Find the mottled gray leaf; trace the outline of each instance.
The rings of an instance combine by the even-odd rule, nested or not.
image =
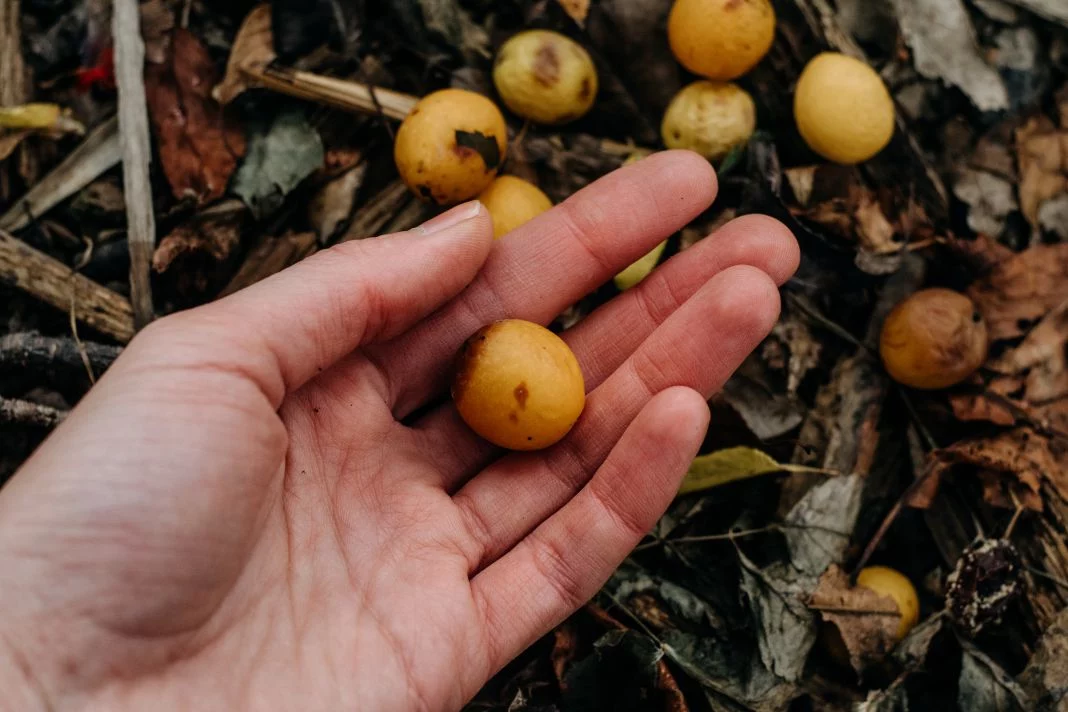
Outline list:
[[[1005,110],[1009,105],[1008,94],[999,73],[984,60],[970,18],[962,0],[892,0],[904,37],[911,48],[916,69],[925,77],[941,80],[962,90],[981,111]]]
[[[864,481],[858,474],[831,478],[809,489],[791,509],[784,520],[791,525],[784,533],[790,552],[791,564],[798,570],[812,577],[818,577],[833,563],[841,563],[860,510]]]
[[[1005,0],[1010,3],[1028,10],[1038,15],[1062,24],[1068,27],[1068,4],[1061,0]]]
[[[962,663],[958,691],[958,704],[960,709],[970,712],[1021,712],[1034,709],[1021,687],[995,662],[970,643],[962,641]]]
[[[299,185],[302,181],[322,165],[324,158],[324,149],[319,135],[306,119],[303,110],[289,106],[269,119],[258,118],[250,121],[248,147],[246,157],[234,176],[232,191],[245,202],[256,219],[262,219],[281,206],[286,195]]]
[[[969,206],[967,221],[970,228],[975,231],[996,238],[1003,232],[1008,214],[1019,209],[1014,184],[1002,177],[986,171],[963,168],[953,188],[954,194]]]
[[[1044,633],[1037,649],[1018,679],[1021,686],[1033,701],[1036,712],[1063,712],[1068,706],[1068,609],[1064,609],[1054,620]]]
[[[741,587],[754,620],[761,660],[767,669],[787,682],[796,682],[800,680],[808,654],[815,641],[816,630],[814,614],[804,603],[816,586],[816,578],[804,575],[785,565],[776,564],[761,571],[740,550],[738,554],[742,569]]]

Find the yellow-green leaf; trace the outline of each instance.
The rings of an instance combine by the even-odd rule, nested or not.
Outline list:
[[[757,449],[746,447],[734,447],[699,456],[693,461],[682,483],[678,495],[711,489],[735,481],[783,471],[831,474],[836,474],[820,469],[797,465],[779,463],[771,457]]]
[[[636,261],[613,278],[617,288],[621,291],[625,291],[645,279],[655,268],[666,246],[666,241],[659,244],[651,251]]]

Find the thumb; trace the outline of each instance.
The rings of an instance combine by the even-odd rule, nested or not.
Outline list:
[[[399,335],[464,289],[475,277],[488,255],[493,242],[492,220],[480,202],[472,201],[458,206],[407,232],[342,243],[320,252],[290,268],[216,302],[160,320],[148,329],[201,329],[218,332],[233,353],[235,345],[244,351],[243,366],[258,364],[253,375],[276,407],[287,394],[361,345]]]

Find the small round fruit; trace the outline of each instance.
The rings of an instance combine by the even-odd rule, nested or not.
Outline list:
[[[560,125],[575,120],[586,114],[594,103],[598,89],[598,76],[591,57],[583,47],[564,35],[549,30],[528,30],[514,35],[502,45],[495,59],[493,70],[493,81],[505,105],[519,116],[540,124]]]
[[[888,144],[894,132],[895,112],[893,101],[880,76],[864,62],[840,53],[826,52],[816,56],[807,64],[798,80],[794,100],[795,121],[802,137],[812,150],[829,160],[843,164],[855,164],[872,158]]]
[[[748,141],[756,126],[756,112],[754,102],[748,93],[733,83],[698,80],[681,89],[672,100],[665,112],[661,127],[662,138],[667,148],[692,150],[711,160],[722,158],[734,147]]]
[[[507,145],[507,129],[503,115],[491,100],[474,92],[458,89],[443,89],[425,96],[414,106],[397,131],[394,148],[395,163],[403,182],[421,199],[443,205],[461,202],[475,197],[490,184],[505,156]]]
[[[552,207],[552,202],[538,187],[529,182],[514,176],[503,175],[496,178],[478,197],[485,206],[493,221],[495,239],[499,239]]]
[[[945,288],[930,288],[915,293],[896,306],[883,324],[880,341],[880,354],[886,370],[895,381],[913,388],[930,390],[947,388],[963,381],[973,374],[985,361],[988,348],[988,337],[985,323],[972,301],[965,295]]]
[[[680,63],[695,74],[716,80],[732,80],[748,72],[766,55],[774,40],[776,17],[770,0],[676,0],[670,12],[668,20],[668,38],[673,53]]]
[[[857,579],[857,584],[884,596],[888,596],[894,600],[901,615],[897,633],[898,640],[903,639],[916,624],[919,618],[919,604],[917,592],[909,579],[899,572],[888,567],[880,566],[873,566],[860,570]]]
[[[553,445],[569,432],[585,406],[585,390],[583,376],[576,357],[561,338],[546,328],[528,321],[509,319],[488,325],[469,338],[462,349],[452,387],[453,400],[461,417],[478,435],[499,446],[514,450],[536,450]]]

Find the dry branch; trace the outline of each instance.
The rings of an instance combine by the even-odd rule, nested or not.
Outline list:
[[[154,315],[149,272],[155,240],[155,226],[149,166],[151,159],[151,150],[144,80],[144,45],[141,38],[139,8],[137,0],[117,0],[114,4],[113,30],[120,130],[123,166],[124,193],[128,227],[127,237],[129,246],[131,298],[136,326],[140,328],[148,324]]]
[[[367,201],[366,205],[356,212],[349,227],[339,241],[342,242],[355,239],[361,239],[377,235],[388,222],[393,219],[412,197],[410,192],[403,182],[398,180],[391,183]]]
[[[280,93],[329,105],[342,109],[375,115],[379,114],[395,120],[403,120],[418,101],[418,97],[390,90],[345,80],[330,78],[308,72],[271,66],[260,73],[249,72],[250,77],[267,88]]]
[[[70,412],[22,400],[0,398],[0,424],[16,424],[47,428],[55,428]]]
[[[23,228],[33,220],[86,186],[106,171],[118,164],[122,157],[117,118],[112,117],[93,130],[80,145],[61,163],[17,201],[0,218],[0,230],[13,231]]]
[[[70,372],[84,372],[84,365],[78,343],[71,338],[49,337],[33,333],[22,332],[10,334],[0,337],[0,369],[20,368],[40,372],[52,372],[62,370]],[[83,341],[82,346],[94,373],[99,374],[108,368],[121,352],[121,347]]]
[[[73,311],[77,320],[121,342],[127,342],[134,334],[132,307],[126,298],[73,271],[70,267],[27,245],[0,229],[0,281],[18,288],[64,312]]]

